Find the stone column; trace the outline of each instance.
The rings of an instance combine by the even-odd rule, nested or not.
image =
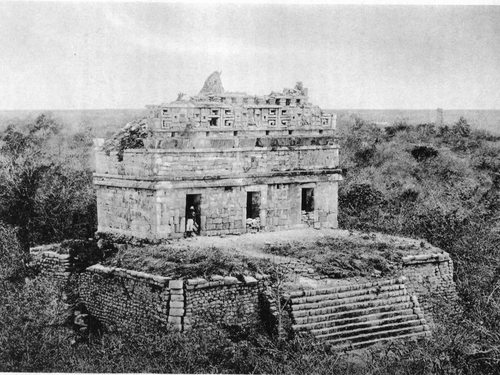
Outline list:
[[[184,283],[183,280],[170,280],[169,284],[170,294],[170,299],[168,321],[169,325],[175,329],[181,331],[183,327],[183,318],[185,311]]]

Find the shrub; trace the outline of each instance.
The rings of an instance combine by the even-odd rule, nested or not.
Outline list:
[[[388,126],[384,129],[387,136],[390,138],[396,135],[396,133],[401,132],[407,132],[412,130],[415,128],[412,126],[407,124],[405,121],[400,120],[395,122],[392,126]]]
[[[411,151],[411,155],[418,161],[421,162],[426,160],[432,158],[436,157],[439,153],[435,148],[427,146],[416,146],[418,147],[414,147]]]

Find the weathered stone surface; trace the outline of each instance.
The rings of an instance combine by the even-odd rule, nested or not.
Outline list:
[[[182,289],[183,287],[184,281],[182,280],[170,280],[169,283],[169,288],[172,289]]]
[[[182,317],[180,316],[169,316],[168,319],[168,323],[171,323],[177,325],[181,325],[182,323]]]
[[[152,240],[184,236],[186,232],[187,195],[194,189],[202,196],[201,202],[196,208],[196,222],[202,235],[224,235],[266,230],[274,231],[293,228],[298,225],[318,228],[337,228],[337,192],[340,175],[338,146],[334,137],[336,117],[309,103],[307,90],[302,87],[259,97],[253,95],[224,93],[217,72],[209,78],[199,95],[189,98],[182,95],[174,102],[157,106],[149,106],[149,117],[129,124],[101,151],[97,152],[95,178],[98,212],[98,230],[107,234],[123,235]],[[248,193],[260,195],[255,199],[255,213],[247,212]],[[314,193],[306,208],[303,198],[304,189]],[[132,143],[132,148],[123,150],[122,145]]]
[[[255,284],[257,283],[257,279],[253,277],[249,276],[243,276],[244,282],[247,284]]]
[[[182,308],[170,308],[169,312],[170,316],[176,316],[180,317],[184,315],[184,309]]]
[[[240,281],[234,277],[214,276],[210,281],[200,278],[188,280],[172,280],[147,273],[95,264],[76,276],[79,294],[90,313],[108,326],[120,329],[136,326],[148,326],[157,327],[171,323],[178,330],[194,329],[217,330],[222,325],[239,325],[245,327],[254,327],[261,324],[261,297],[269,275],[242,276]],[[291,298],[295,329],[315,330],[318,335],[340,345],[345,335],[337,332],[341,326],[353,334],[355,339],[367,343],[383,341],[394,335],[398,337],[418,337],[427,335],[428,325],[432,323],[437,299],[457,299],[453,277],[453,264],[447,253],[437,253],[424,256],[405,257],[400,268],[400,276],[392,279],[379,279],[362,283],[352,283],[307,290],[290,291],[284,298]],[[67,281],[71,274],[71,261],[52,252],[38,252],[33,259],[40,265],[41,273],[56,280]],[[279,314],[272,304],[268,309],[271,314]],[[358,317],[349,316],[355,310]],[[386,330],[378,330],[383,324]]]
[[[184,307],[184,302],[182,301],[171,301],[170,304],[171,312],[173,308],[174,309],[178,309],[176,308],[183,309]]]
[[[400,278],[371,283],[345,285],[341,287],[319,290],[318,293],[308,293],[314,297],[305,298],[299,294],[291,298],[292,312],[295,322],[293,329],[297,331],[310,331],[317,339],[326,341],[335,346],[340,346],[348,342],[354,346],[368,344],[381,338],[416,337],[429,330],[425,320],[418,309],[418,301],[416,296],[409,297]],[[402,290],[398,287],[402,285]]]
[[[149,326],[155,328],[169,324],[176,329],[185,330],[193,328],[211,330],[220,329],[220,324],[238,325],[256,327],[260,322],[260,304],[259,299],[263,286],[250,276],[243,277],[247,282],[243,283],[232,277],[224,278],[220,276],[209,282],[204,279],[197,279],[201,284],[189,285],[182,280],[169,280],[160,276],[137,271],[105,266],[96,264],[77,275],[76,287],[82,301],[88,309],[89,313],[111,329],[124,330],[133,327]],[[41,261],[42,273],[54,279],[68,280],[71,273],[67,268],[61,266],[60,258],[41,253],[37,259]],[[226,278],[229,284],[223,284]]]
[[[227,276],[225,277],[224,278],[224,284],[233,284],[238,283],[238,279],[235,277]]]

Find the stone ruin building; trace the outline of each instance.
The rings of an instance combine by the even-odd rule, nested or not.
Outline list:
[[[94,178],[97,194],[99,232],[120,244],[136,237],[154,241],[185,235],[187,211],[193,205],[200,235],[236,234],[258,230],[273,231],[297,228],[337,228],[337,191],[340,175],[337,145],[334,138],[336,117],[309,103],[306,91],[299,82],[295,88],[263,96],[224,92],[219,73],[215,72],[208,79],[198,95],[188,98],[181,94],[173,103],[149,106],[149,117],[128,124],[116,136],[99,147],[96,158],[97,169]],[[413,340],[429,336],[433,321],[442,301],[453,301],[457,298],[453,278],[453,262],[447,253],[421,241],[375,235],[346,233],[324,230],[334,240],[360,250],[374,248],[392,254],[392,264],[385,266],[389,270],[355,279],[320,272],[312,256],[309,262],[287,257],[276,257],[271,261],[290,277],[278,300],[272,291],[275,287],[269,275],[248,270],[238,275],[212,274],[191,278],[157,270],[152,274],[140,269],[121,268],[122,263],[103,264],[56,244],[31,249],[37,266],[42,274],[55,280],[76,295],[86,312],[79,311],[75,324],[87,313],[109,328],[126,330],[132,327],[170,327],[184,332],[192,329],[214,331],[230,327],[251,328],[260,327],[282,336],[307,334],[340,350],[348,350],[397,339]],[[246,236],[251,242],[262,235]],[[187,241],[175,241],[188,246]]]
[[[181,94],[172,103],[147,106],[148,118],[127,125],[122,134],[125,138],[112,140],[102,149],[97,151],[95,181],[98,211],[98,231],[102,233],[157,240],[184,236],[188,209],[194,206],[198,235],[238,234],[258,230],[272,231],[304,227],[337,228],[337,188],[341,177],[339,167],[339,150],[334,138],[336,116],[325,112],[309,102],[307,89],[299,82],[294,88],[259,96],[224,91],[218,71],[209,76],[200,92],[191,98]],[[130,146],[130,139],[126,139],[134,130],[146,135],[139,142]]]

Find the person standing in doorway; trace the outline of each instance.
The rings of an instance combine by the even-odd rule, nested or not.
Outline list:
[[[196,215],[195,209],[192,205],[189,209],[188,216],[187,214],[186,231],[186,236],[191,238],[194,230],[194,227]]]

